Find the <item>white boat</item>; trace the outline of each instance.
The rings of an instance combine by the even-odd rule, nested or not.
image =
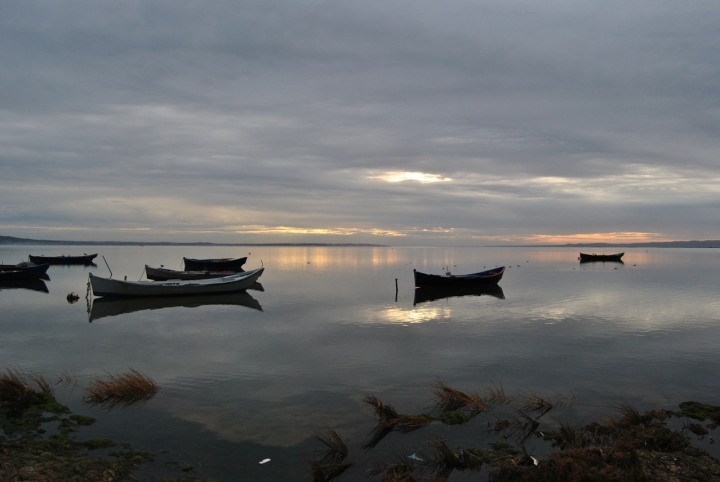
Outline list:
[[[94,296],[156,296],[193,295],[230,292],[244,290],[252,286],[263,273],[264,268],[243,272],[219,278],[196,280],[141,281],[125,281],[99,277],[90,273],[89,278]]]

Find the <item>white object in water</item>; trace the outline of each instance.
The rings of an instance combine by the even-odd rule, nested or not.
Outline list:
[[[265,464],[271,461],[271,459],[270,458],[266,458],[259,462],[259,464]]]

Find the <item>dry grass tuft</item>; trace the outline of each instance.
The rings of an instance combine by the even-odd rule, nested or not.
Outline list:
[[[128,372],[117,376],[108,374],[108,380],[96,379],[92,381],[90,387],[86,388],[83,402],[94,405],[100,405],[110,409],[118,406],[127,407],[146,402],[155,396],[160,388],[152,379],[132,369]]]
[[[363,449],[368,450],[375,447],[382,439],[394,430],[403,433],[409,433],[420,429],[433,423],[434,419],[427,415],[400,414],[391,406],[385,404],[375,396],[369,395],[363,401],[372,408],[378,418],[378,422],[371,434],[370,441],[363,445]]]
[[[379,477],[382,482],[420,482],[421,478],[416,474],[417,466],[414,461],[409,459],[405,456],[396,454],[393,458],[393,462],[383,464],[367,471],[368,477]]]
[[[23,374],[18,370],[10,368],[6,368],[4,372],[0,373],[0,403],[7,405],[23,405],[29,401],[37,392],[31,387]]]
[[[328,428],[325,433],[315,432],[315,438],[323,444],[326,448],[325,455],[320,460],[321,463],[332,464],[336,464],[345,461],[348,455],[348,448],[339,435],[335,430]]]
[[[354,461],[346,462],[348,454],[348,448],[339,435],[340,434],[329,428],[324,433],[316,432],[315,436],[326,448],[325,452],[320,460],[314,459],[310,462],[311,468],[309,472],[314,482],[323,482],[331,480],[337,477],[354,465]]]
[[[53,386],[45,375],[40,373],[33,372],[28,376],[33,383],[39,392],[43,393],[50,396],[53,396]]]
[[[467,394],[451,387],[440,381],[431,387],[431,391],[435,397],[436,401],[433,410],[443,412],[457,411],[463,409],[467,409],[471,418],[486,410],[485,401],[477,394]]]

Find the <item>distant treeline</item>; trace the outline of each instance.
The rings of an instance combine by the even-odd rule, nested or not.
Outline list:
[[[227,243],[193,242],[186,243],[176,242],[137,242],[115,241],[78,241],[56,240],[43,240],[5,236],[0,236],[0,245],[86,245],[119,246],[278,246],[325,247],[337,246],[344,247],[383,247],[383,245],[373,244],[351,243]]]

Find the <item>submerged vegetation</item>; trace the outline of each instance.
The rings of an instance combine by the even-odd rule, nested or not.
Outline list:
[[[720,420],[720,407],[694,402],[681,402],[679,411],[655,410],[642,413],[626,402],[613,406],[616,416],[579,427],[555,421],[547,429],[539,430],[543,417],[554,409],[574,400],[573,396],[559,394],[544,396],[526,390],[509,397],[501,386],[487,388],[484,395],[463,392],[439,382],[430,388],[434,401],[426,414],[402,414],[373,395],[367,396],[364,401],[376,415],[377,423],[362,448],[366,451],[373,450],[391,432],[410,433],[434,424],[457,425],[467,424],[477,418],[482,418],[480,433],[486,436],[485,446],[454,446],[442,437],[431,435],[421,449],[412,448],[413,454],[409,456],[395,452],[366,472],[368,476],[384,482],[446,482],[453,473],[477,473],[480,478],[494,482],[589,482],[596,481],[663,482],[720,481],[720,462],[691,444],[690,433],[702,437],[717,427]],[[528,446],[531,438],[549,445],[548,458],[535,458]],[[700,421],[711,420],[709,424],[686,423],[679,429],[670,428],[667,424],[674,418],[690,418]],[[326,481],[343,473],[310,471],[314,481]],[[346,446],[333,431],[335,445]],[[345,448],[343,460],[348,456]]]
[[[69,408],[57,401],[55,397],[55,387],[65,387],[76,380],[67,371],[56,377],[55,383],[49,376],[36,373],[24,374],[16,369],[6,368],[0,375],[0,427],[2,431],[0,438],[0,481],[32,480],[37,481],[70,481],[79,482],[123,480],[132,470],[152,458],[149,454],[136,451],[126,444],[119,445],[110,440],[97,438],[86,440],[76,440],[76,434],[82,427],[94,424],[95,418],[72,414]],[[97,456],[89,455],[97,450]]]

